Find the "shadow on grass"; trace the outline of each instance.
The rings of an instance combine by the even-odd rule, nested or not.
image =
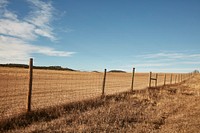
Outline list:
[[[31,124],[37,122],[47,122],[58,118],[65,114],[69,114],[77,112],[84,112],[91,109],[95,109],[100,107],[108,105],[110,102],[111,101],[122,101],[128,99],[128,95],[136,94],[145,94],[148,92],[147,96],[148,95],[155,95],[153,94],[161,89],[164,89],[164,87],[171,86],[176,86],[174,85],[167,85],[165,86],[160,86],[156,87],[146,88],[142,90],[135,90],[131,92],[125,92],[112,95],[102,96],[104,97],[99,97],[91,99],[78,102],[74,102],[66,104],[55,106],[50,107],[36,110],[34,110],[28,113],[22,113],[18,115],[5,120],[0,121],[0,131],[7,131],[9,130],[22,128],[26,127]]]
[[[77,111],[82,112],[86,111],[90,109],[94,109],[103,106],[108,105],[110,100],[114,99],[116,101],[122,100],[126,99],[127,95],[133,94],[137,92],[135,91],[131,92],[125,92],[118,94],[95,98],[96,99],[91,99],[79,102],[75,102],[63,105],[55,106],[50,107],[42,109],[34,110],[28,113],[22,113],[18,115],[8,119],[0,121],[0,131],[6,131],[14,129],[18,129],[24,127],[26,127],[31,124],[35,122],[50,121],[54,119],[58,118],[64,114],[69,113],[67,114],[73,113]]]

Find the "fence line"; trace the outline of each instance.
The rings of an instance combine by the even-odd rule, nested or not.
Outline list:
[[[33,59],[30,59],[29,65],[29,69],[13,68],[0,68],[0,105],[0,119],[26,110],[28,113],[32,110],[60,104],[65,104],[71,102],[80,101],[85,99],[108,95],[122,92],[127,91],[132,91],[138,89],[142,89],[148,87],[152,87],[152,82],[154,82],[156,86],[171,84],[183,81],[192,76],[192,73],[186,74],[170,74],[156,73],[153,78],[151,71],[149,76],[147,73],[135,73],[135,69],[134,67],[132,73],[120,73],[108,72],[105,68],[104,73],[100,72],[79,72],[65,71],[45,70],[33,69]],[[177,81],[177,75],[180,78]]]

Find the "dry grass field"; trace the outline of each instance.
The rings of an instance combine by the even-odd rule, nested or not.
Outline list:
[[[48,108],[44,110],[38,110],[28,114],[21,115],[0,123],[0,131],[3,132],[51,132],[131,132],[140,133],[138,132],[153,133],[174,133],[178,132],[183,133],[194,133],[199,132],[200,124],[200,106],[199,102],[200,98],[200,75],[196,75],[191,78],[181,83],[172,85],[163,86],[155,88],[150,88],[145,90],[123,93],[117,95],[109,96],[102,98],[98,98],[69,105],[65,105]]]
[[[69,103],[93,98],[100,97],[102,92],[103,74],[102,72],[81,72],[46,70],[33,69],[33,78],[32,101],[32,110],[35,110],[45,108],[52,106],[60,105]],[[13,115],[26,111],[27,100],[28,86],[28,70],[29,69],[0,67],[0,114],[0,119],[8,118]],[[106,78],[105,91],[105,95],[109,95],[118,93],[123,92],[130,91],[132,78],[132,73],[114,73],[108,72]],[[144,89],[144,88],[148,87],[149,81],[149,73],[135,73],[134,84],[134,90]],[[164,74],[160,73],[158,76],[158,85],[163,85],[164,81]],[[170,74],[167,74],[167,78],[166,83],[169,84],[170,82]],[[175,81],[175,76],[173,76],[173,84]],[[151,85],[154,85],[153,81]]]

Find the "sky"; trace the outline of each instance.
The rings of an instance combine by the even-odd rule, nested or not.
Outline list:
[[[200,0],[110,0],[0,0],[0,64],[17,63],[28,64],[30,58],[34,58],[34,65],[39,66],[60,66],[85,71],[103,71],[105,68],[109,70],[118,70],[131,71],[134,66],[137,72],[190,72],[200,68]]]

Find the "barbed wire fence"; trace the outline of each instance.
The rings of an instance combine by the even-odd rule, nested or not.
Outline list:
[[[161,86],[163,85],[179,83],[187,79],[193,75],[190,74],[178,74],[150,73],[135,73],[135,67],[132,73],[123,73],[109,72],[105,69],[104,73],[102,72],[90,72],[68,71],[46,70],[33,68],[33,61],[34,60],[30,59],[29,69],[23,68],[16,68],[0,67],[0,119],[4,119],[22,112],[34,110],[42,108],[75,102],[98,97],[103,96],[124,92],[144,89],[148,87]]]

